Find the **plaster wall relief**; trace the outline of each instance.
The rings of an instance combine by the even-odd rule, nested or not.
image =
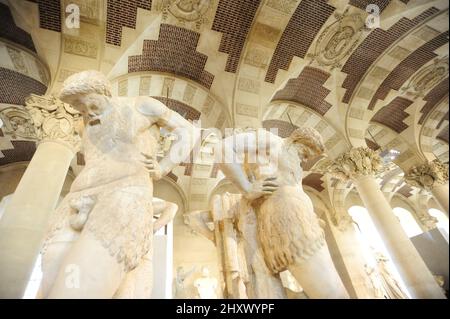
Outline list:
[[[345,12],[341,15],[335,14],[337,20],[331,24],[325,27],[315,42],[315,48],[307,57],[320,66],[327,67],[331,69],[337,68],[341,68],[343,64],[343,60],[350,55],[362,39],[363,33],[365,29],[365,17],[362,15],[357,13],[351,14]]]
[[[79,55],[85,57],[96,59],[98,57],[98,53],[99,49],[97,43],[89,41],[83,39],[70,36],[64,36],[64,52],[71,54]]]
[[[423,98],[428,91],[448,76],[449,70],[449,61],[448,57],[438,58],[432,61],[431,64],[424,67],[414,74],[405,86],[400,89],[407,95],[411,95],[413,98]]]
[[[15,106],[12,106],[0,109],[0,119],[3,123],[2,130],[4,134],[10,135],[12,139],[28,139],[35,140],[37,136],[35,128],[33,124],[29,113],[23,108]]]
[[[40,58],[33,52],[13,43],[0,41],[0,67],[8,69],[21,74],[39,82],[47,86],[50,81],[50,74],[48,68]]]
[[[7,50],[10,57],[13,63],[14,67],[15,70],[19,72],[24,74],[28,74],[28,70],[26,66],[23,58],[20,51],[16,49],[11,47],[7,47]]]
[[[178,26],[194,30],[195,31],[202,31],[208,26],[210,26],[213,20],[218,1],[216,0],[158,0],[155,5],[156,9],[162,12],[162,19],[164,23],[169,23]]]

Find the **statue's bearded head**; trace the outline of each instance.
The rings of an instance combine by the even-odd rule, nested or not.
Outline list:
[[[109,99],[111,96],[110,84],[104,75],[98,71],[91,70],[73,74],[64,81],[62,89],[60,93],[60,99],[72,106],[85,116],[94,119],[101,114],[110,106]]]
[[[315,129],[311,128],[299,128],[294,130],[291,134],[287,139],[290,144],[295,145],[298,150],[299,154],[303,161],[305,161],[321,155],[323,154],[325,149],[322,137]]]

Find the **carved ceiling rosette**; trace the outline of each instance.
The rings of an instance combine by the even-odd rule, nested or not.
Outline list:
[[[437,59],[431,64],[420,69],[410,80],[406,86],[401,88],[401,91],[405,92],[406,94],[415,97],[413,98],[422,97],[425,95],[427,91],[435,86],[448,76],[449,72],[449,60],[448,56],[441,58]]]
[[[442,185],[447,183],[449,178],[448,168],[448,164],[443,163],[437,159],[430,162],[418,165],[412,167],[404,176],[405,182],[414,187],[425,189],[430,191],[434,186],[438,185]]]
[[[78,132],[82,125],[82,118],[80,113],[65,103],[53,96],[40,96],[32,94],[26,100],[26,108],[30,116],[36,132],[36,136],[41,142],[48,141],[57,141],[67,145],[72,148],[78,149],[80,144],[80,136]]]
[[[313,169],[325,173],[329,173],[331,176],[343,181],[357,178],[364,175],[371,175],[376,176],[384,171],[384,167],[383,162],[378,152],[366,147],[353,148],[353,149],[338,156],[334,161],[327,159],[323,160]]]
[[[28,112],[18,107],[8,107],[0,111],[0,118],[4,124],[2,128],[3,132],[9,135],[14,139],[36,139],[36,135],[35,128],[32,123],[31,118]]]
[[[319,36],[315,46],[314,53],[308,55],[310,58],[321,66],[336,68],[342,67],[341,62],[344,58],[350,54],[357,45],[361,39],[362,31],[365,30],[365,21],[362,15],[358,14],[345,15],[340,16],[338,15],[338,20],[326,27],[322,33]]]
[[[212,10],[211,9],[214,5],[214,0],[161,0],[159,7],[162,12],[163,20],[165,22],[173,22],[175,25],[184,27],[188,26],[192,26],[194,30],[198,31],[202,25],[209,22],[209,16]]]

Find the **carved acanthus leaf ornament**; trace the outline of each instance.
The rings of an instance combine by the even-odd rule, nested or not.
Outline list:
[[[79,112],[60,100],[53,96],[40,96],[32,94],[26,101],[26,109],[28,110],[34,126],[37,138],[42,142],[49,141],[55,141],[60,142],[74,149],[78,149],[81,141],[78,131],[82,124],[82,118]]]

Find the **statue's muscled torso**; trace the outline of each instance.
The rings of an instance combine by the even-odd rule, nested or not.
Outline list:
[[[95,120],[86,124],[83,136],[83,144],[85,160],[85,166],[72,185],[72,191],[77,191],[110,183],[130,176],[143,177],[148,177],[148,173],[142,163],[143,153],[152,156],[156,154],[157,142],[159,138],[159,127],[151,123],[150,119],[137,111],[132,100],[125,98],[111,98],[113,106],[102,114]]]
[[[111,255],[116,256],[118,262],[123,264],[126,271],[133,269],[137,266],[142,258],[149,251],[151,244],[153,211],[152,207],[153,187],[151,178],[142,161],[145,155],[154,156],[157,150],[157,141],[159,137],[159,127],[152,122],[152,118],[144,115],[137,111],[134,98],[111,98],[112,105],[94,119],[87,123],[83,135],[83,148],[85,159],[85,166],[73,183],[70,191],[55,213],[47,243],[63,241],[71,241],[80,234],[73,230],[72,216],[80,215],[80,203],[89,202],[90,204],[83,212],[83,223],[79,229],[90,231],[109,251]],[[80,221],[76,220],[77,226]]]

